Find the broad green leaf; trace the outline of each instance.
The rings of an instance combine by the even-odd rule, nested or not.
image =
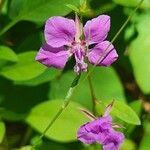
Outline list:
[[[35,86],[36,86],[43,83],[48,82],[54,79],[55,77],[56,79],[56,76],[61,72],[57,69],[51,68],[46,69],[42,74],[41,74],[35,78],[25,81],[15,81],[15,84],[20,85]]]
[[[145,122],[144,125],[144,135],[142,141],[141,141],[139,150],[149,150],[150,146],[150,122]]]
[[[117,75],[117,74],[113,68],[108,68],[96,67],[92,75],[92,79],[93,85],[95,92],[96,96],[99,100],[110,99],[110,100],[114,99],[125,100],[123,88],[121,83]],[[59,78],[56,80],[51,82],[51,85],[50,98],[64,98],[71,83],[74,78],[75,73],[72,71],[64,74]],[[84,106],[89,108],[90,109],[92,108],[92,104],[90,91],[89,87],[88,80],[86,80],[80,84],[80,82],[74,93],[72,98],[73,100],[78,102]],[[80,80],[81,82],[85,76],[84,74]]]
[[[129,104],[129,105],[136,113],[139,117],[141,116],[142,108],[142,104],[141,100],[137,100],[135,101],[134,101],[130,103]],[[126,128],[127,130],[126,135],[130,135],[135,128],[137,126],[129,124],[127,126],[126,124]]]
[[[124,6],[134,7],[138,5],[137,4],[142,0],[112,0],[116,3]],[[148,0],[144,0],[141,6],[141,8],[147,8],[145,9],[150,8],[150,1]]]
[[[131,63],[133,67],[133,70],[135,78],[138,84],[142,91],[146,94],[150,93],[150,76],[149,78],[150,70],[150,66],[149,68],[150,60],[150,50],[149,52],[150,46],[150,30],[149,25],[150,27],[150,21],[149,17],[150,13],[146,13],[148,14],[143,14],[141,18],[137,24],[138,36],[130,45],[129,48],[129,56]]]
[[[66,7],[66,3],[67,5],[68,3],[76,6],[79,5],[79,0],[71,0],[73,1],[67,0],[33,0],[34,1],[28,0],[12,0],[12,1],[9,13],[11,18],[18,18],[18,20],[23,20],[38,21],[42,22],[46,20],[48,17],[55,16],[63,16],[67,14],[71,11],[70,9]],[[15,8],[18,7],[17,9]]]
[[[51,127],[46,134],[46,137],[54,140],[63,142],[67,142],[71,141],[76,140],[76,133],[78,128],[84,123],[88,121],[88,119],[79,111],[80,105],[76,103],[71,102],[61,115]],[[48,125],[49,123],[56,114],[61,107],[62,103],[62,101],[60,100],[50,100],[52,101],[47,101],[40,104],[31,109],[26,119],[26,122],[34,128],[41,133],[43,132]]]
[[[2,142],[5,135],[5,129],[6,131],[5,126],[4,122],[0,121],[0,144]]]
[[[126,104],[122,102],[116,100],[114,103],[112,110],[112,111],[111,113],[115,116],[124,121],[131,124],[140,125],[141,123],[140,119],[139,118],[135,112],[134,113],[133,109]]]
[[[36,52],[32,51],[28,52],[22,53],[18,55],[18,60],[20,60],[16,63],[9,66],[3,67],[1,71],[0,70],[0,74],[7,78],[11,80],[18,81],[22,81],[31,79],[36,77],[43,73],[45,71],[46,67],[45,67],[41,64],[39,64],[39,63],[35,61]]]
[[[134,142],[128,139],[125,139],[125,140],[123,144],[120,149],[120,150],[136,150],[136,146]],[[129,149],[127,149],[127,148],[128,148]]]
[[[0,46],[0,60],[4,60],[14,62],[16,62],[18,59],[17,55],[16,55],[14,51],[13,53],[13,50],[8,47],[4,46]]]

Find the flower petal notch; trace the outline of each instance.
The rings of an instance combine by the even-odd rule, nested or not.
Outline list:
[[[78,16],[76,15],[75,21],[71,19],[68,19],[63,17],[57,16],[49,18],[46,22],[44,33],[45,37],[46,43],[39,51],[39,52],[36,57],[36,60],[45,65],[49,67],[53,67],[63,69],[65,65],[69,58],[69,57],[73,56],[76,62],[75,67],[74,65],[74,70],[78,75],[82,72],[86,72],[87,71],[88,63],[85,61],[89,60],[90,63],[95,65],[98,66],[108,66],[110,65],[117,60],[118,56],[118,55],[113,45],[108,41],[106,41],[107,36],[110,29],[110,17],[107,15],[101,15],[96,18],[93,19],[88,21],[87,22],[84,27],[80,20]],[[92,43],[96,46],[93,48],[89,48]]]
[[[98,118],[92,119],[91,122],[86,123],[79,128],[77,132],[77,139],[86,144],[91,144],[98,143],[102,145],[103,145],[103,150],[118,150],[123,142],[124,140],[124,134],[115,130],[113,125],[112,118],[109,114],[112,108],[113,103],[111,103],[111,104],[107,106],[105,112],[103,116]],[[85,111],[82,111],[86,116],[90,114],[91,117],[91,113],[82,109]],[[92,118],[94,118],[93,116]]]

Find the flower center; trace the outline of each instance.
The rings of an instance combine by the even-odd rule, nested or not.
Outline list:
[[[87,71],[87,65],[84,61],[86,54],[86,43],[84,41],[78,42],[75,41],[71,44],[70,51],[73,55],[74,54],[75,59],[76,61],[76,65],[74,67],[74,71],[78,74],[83,71]]]

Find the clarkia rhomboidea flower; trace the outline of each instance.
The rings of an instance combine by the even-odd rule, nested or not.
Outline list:
[[[120,126],[112,124],[112,119],[110,115],[106,114],[105,115],[99,118],[93,117],[92,121],[87,123],[83,125],[78,129],[77,136],[78,140],[79,140],[84,143],[89,144],[99,143],[103,145],[103,150],[118,150],[122,143],[123,143],[124,139],[124,134],[120,132],[116,131],[115,130],[114,128]],[[90,117],[91,119],[91,114]]]
[[[87,22],[84,27],[77,16],[76,17],[75,21],[71,19],[68,19],[63,17],[57,16],[49,18],[46,23],[44,33],[46,42],[40,49],[36,57],[36,60],[49,67],[62,68],[64,68],[65,65],[68,60],[73,55],[76,61],[76,65],[74,67],[74,71],[78,74],[83,71],[87,71],[87,64],[86,60],[88,59],[91,64],[95,64],[98,66],[108,66],[112,64],[118,57],[118,55],[114,47],[110,42],[106,40],[108,32],[109,32],[110,28],[110,17],[106,15],[100,15],[98,17],[88,21]]]

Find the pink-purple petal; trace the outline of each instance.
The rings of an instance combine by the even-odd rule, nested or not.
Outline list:
[[[102,117],[98,119],[91,122],[85,124],[81,126],[78,130],[77,134],[77,138],[84,143],[89,144],[95,143],[99,141],[101,141],[102,144],[103,140],[103,137],[106,136],[102,133],[107,132],[108,132],[111,127],[112,122],[112,118],[109,116],[105,117]]]
[[[51,46],[54,47],[60,47],[64,45],[68,45],[72,43],[74,39],[76,31],[75,27],[75,23],[74,20],[65,18],[64,17],[56,16],[57,17],[52,17],[47,20],[45,27],[45,32],[44,30],[46,42]]]
[[[36,60],[45,65],[48,67],[63,68],[64,68],[65,65],[68,60],[69,56],[70,55],[68,51],[66,51],[64,47],[54,48],[47,44],[44,44],[43,47],[41,47],[36,57]]]
[[[103,145],[103,149],[106,150],[118,150],[121,145],[122,144],[124,140],[124,136],[123,133],[119,132],[116,131],[112,129],[111,131],[110,129],[110,131],[105,138],[104,142],[102,143]]]
[[[106,39],[108,33],[110,29],[110,17],[107,15],[102,15],[98,16],[98,17],[88,21],[87,22],[84,27],[84,33],[86,42],[90,44],[97,43],[99,43]]]
[[[88,56],[89,61],[91,64],[95,64],[99,66],[108,66],[110,65],[117,60],[118,56],[118,55],[113,45],[108,41],[104,41],[98,44],[92,49],[89,51]]]

